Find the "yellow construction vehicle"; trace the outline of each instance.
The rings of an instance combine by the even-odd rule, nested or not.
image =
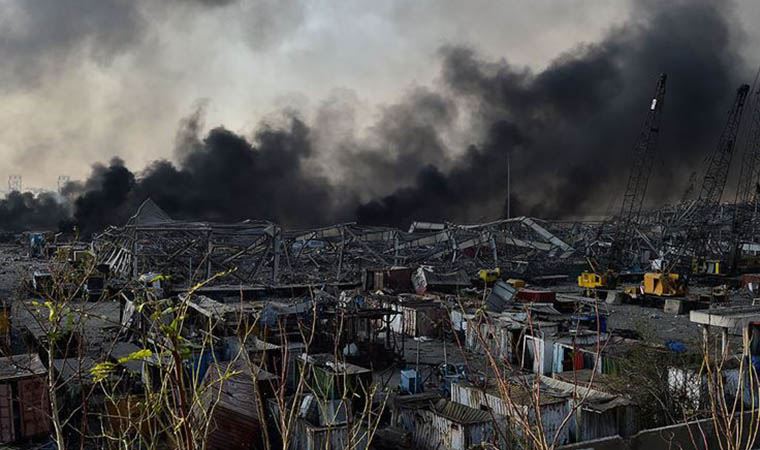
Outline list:
[[[611,270],[606,273],[602,274],[594,272],[583,271],[578,277],[578,286],[587,289],[613,289],[617,284],[617,275]]]
[[[692,261],[692,273],[696,275],[721,275],[725,274],[725,270],[723,269],[727,266],[720,260],[716,259],[698,258],[694,258]]]
[[[663,297],[673,297],[685,295],[686,289],[682,278],[677,273],[661,272],[649,272],[644,274],[642,286],[644,295]]]
[[[602,289],[614,289],[617,285],[618,276],[616,272],[611,269],[603,272],[599,270],[596,263],[589,258],[588,261],[591,271],[584,271],[577,277],[578,286],[587,290]]]
[[[487,285],[491,285],[500,279],[501,275],[500,268],[496,268],[492,269],[482,269],[478,271],[478,277],[480,281]]]

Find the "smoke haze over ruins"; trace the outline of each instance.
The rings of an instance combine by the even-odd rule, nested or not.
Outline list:
[[[1,78],[7,104],[0,121],[8,131],[2,149],[7,156],[2,170],[23,174],[26,185],[44,185],[63,173],[73,176],[61,205],[50,196],[13,195],[0,204],[0,223],[7,229],[54,226],[61,222],[86,224],[87,232],[122,223],[149,196],[173,217],[221,221],[269,219],[295,228],[345,221],[405,227],[411,220],[471,222],[505,216],[507,152],[512,154],[512,213],[556,218],[603,213],[625,182],[618,169],[626,165],[659,73],[667,72],[669,80],[659,158],[650,184],[648,204],[678,200],[689,175],[715,145],[736,86],[751,79],[757,62],[746,57],[747,48],[760,40],[750,25],[760,12],[751,2],[674,1],[638,0],[622,3],[568,1],[561,5],[540,1],[519,7],[532,18],[530,27],[508,16],[514,1],[463,7],[456,2],[391,3],[364,8],[292,1],[76,1],[77,9],[51,1],[24,0],[2,3],[6,39],[0,41],[0,54],[8,65]]]

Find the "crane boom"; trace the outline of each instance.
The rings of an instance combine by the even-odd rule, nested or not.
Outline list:
[[[661,74],[658,79],[653,97],[650,103],[646,117],[633,150],[633,160],[621,206],[618,220],[612,234],[613,239],[610,260],[610,265],[617,266],[622,263],[623,253],[629,242],[635,226],[639,219],[653,165],[659,134],[666,89],[667,74]]]
[[[685,263],[687,259],[693,257],[688,271],[695,271],[695,263],[699,266],[703,265],[703,259],[708,257],[708,246],[710,235],[709,225],[712,217],[717,212],[727,179],[747,96],[749,92],[749,85],[744,84],[737,89],[735,100],[729,112],[727,121],[714,152],[709,156],[701,186],[694,207],[695,217],[690,220],[683,245],[679,253],[680,263]],[[711,268],[697,271],[711,273]]]
[[[728,120],[721,135],[716,151],[710,156],[697,200],[699,208],[703,214],[708,213],[709,209],[719,205],[727,179],[741,119],[749,89],[749,85],[744,84],[737,90],[736,99],[729,113]]]
[[[747,204],[753,202],[755,195],[757,182],[760,180],[760,90],[756,89],[751,100],[751,120],[746,141],[744,141],[745,146],[742,161],[736,199],[736,204]]]
[[[608,250],[597,257],[591,256],[587,258],[592,271],[582,272],[578,278],[578,285],[588,290],[595,290],[601,288],[614,288],[617,282],[618,272],[623,264],[624,254],[629,244],[641,211],[653,165],[654,155],[659,137],[661,118],[664,105],[665,89],[667,75],[660,74],[656,86],[654,94],[649,103],[646,116],[632,153],[632,163],[623,197],[620,211],[617,218],[606,222],[599,228],[600,235],[607,226],[611,225],[612,242]]]

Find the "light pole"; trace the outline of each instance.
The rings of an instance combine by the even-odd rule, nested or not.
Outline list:
[[[507,166],[506,164],[507,171],[507,175],[506,179],[507,183],[507,211],[506,213],[507,219],[511,218],[511,152],[509,149],[507,152]]]

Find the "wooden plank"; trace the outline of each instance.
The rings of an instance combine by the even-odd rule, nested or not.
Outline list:
[[[39,377],[18,380],[18,385],[20,409],[21,435],[25,438],[46,434],[50,431],[49,403],[46,386],[43,378]]]
[[[12,390],[10,384],[0,384],[0,443],[7,443],[15,441],[15,435],[13,411]]]

